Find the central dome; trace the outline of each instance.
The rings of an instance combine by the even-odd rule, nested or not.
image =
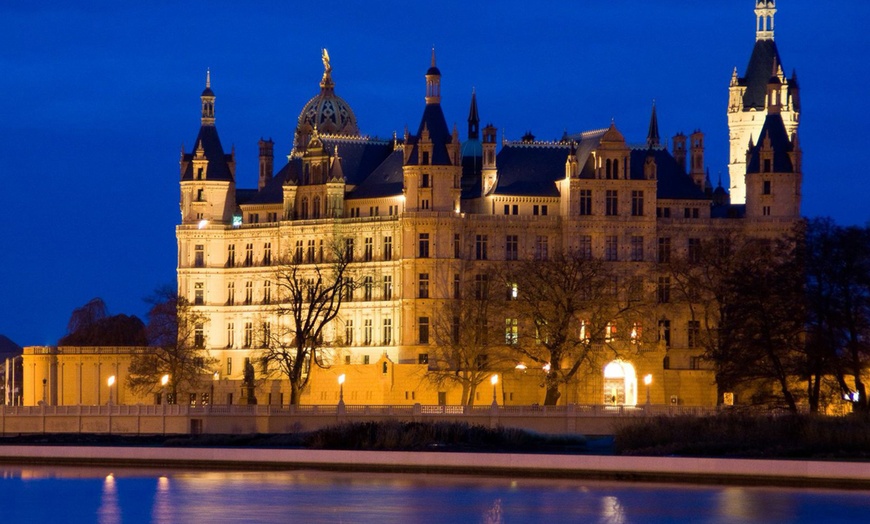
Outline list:
[[[299,115],[294,140],[294,152],[304,152],[315,128],[319,134],[327,134],[351,136],[359,136],[359,130],[354,113],[348,103],[334,93],[334,83],[331,76],[331,67],[328,53],[324,48],[322,57],[324,66],[324,73],[320,83],[321,91],[307,102]]]

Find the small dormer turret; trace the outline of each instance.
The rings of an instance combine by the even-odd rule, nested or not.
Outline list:
[[[705,190],[706,173],[704,167],[704,134],[699,130],[697,130],[689,136],[690,144],[690,153],[691,159],[690,174],[694,183],[703,191]]]
[[[496,148],[497,130],[492,124],[488,124],[483,130],[483,134],[482,153],[483,157],[482,162],[482,190],[484,195],[488,194],[495,188],[497,177],[496,154]]]

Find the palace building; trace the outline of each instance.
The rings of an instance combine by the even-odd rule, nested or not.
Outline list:
[[[237,187],[235,153],[227,153],[216,131],[216,97],[209,75],[201,99],[201,123],[192,150],[180,154],[180,223],[176,230],[178,249],[178,292],[209,320],[197,326],[197,341],[219,361],[210,393],[217,404],[239,402],[245,363],[257,361],[264,335],[277,323],[275,268],[288,258],[315,268],[335,242],[352,252],[357,286],[324,336],[331,354],[329,369],[314,368],[302,403],[334,403],[338,397],[335,376],[346,372],[345,400],[354,404],[460,403],[456,390],[427,380],[430,356],[435,350],[434,324],[438,305],[456,299],[458,286],[488,273],[495,266],[574,250],[618,267],[627,279],[644,278],[642,289],[658,299],[642,345],[622,331],[610,341],[619,356],[607,351],[563,391],[560,403],[633,405],[645,401],[638,378],[650,374],[653,404],[716,405],[717,396],[713,373],[704,363],[697,342],[698,325],[684,304],[669,303],[667,278],[657,274],[657,265],[690,252],[718,232],[773,238],[785,234],[800,217],[801,167],[797,130],[800,107],[796,74],[787,79],[773,38],[774,0],[756,1],[756,44],[743,77],[735,70],[729,87],[728,122],[730,134],[729,189],[711,185],[704,160],[705,138],[702,131],[661,139],[654,105],[646,138],[628,141],[612,121],[594,130],[567,134],[557,141],[539,141],[529,134],[516,141],[498,139],[495,125],[482,126],[474,91],[464,131],[449,127],[441,103],[441,74],[434,51],[420,91],[423,96],[418,128],[387,140],[364,137],[349,102],[339,97],[328,53],[323,54],[324,70],[317,93],[299,111],[292,151],[276,165],[272,140],[259,140],[258,187]],[[543,403],[542,373],[519,356],[501,372],[499,405]],[[257,367],[259,403],[287,403],[288,386],[285,376]],[[513,329],[509,319],[491,319],[496,322]]]

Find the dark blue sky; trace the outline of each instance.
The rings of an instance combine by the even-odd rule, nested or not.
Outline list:
[[[330,49],[336,92],[352,105],[363,134],[386,136],[417,126],[423,108],[424,80],[432,44],[437,47],[445,115],[464,132],[471,89],[476,87],[481,117],[514,140],[530,129],[540,140],[609,125],[612,117],[631,143],[645,139],[651,101],[655,98],[663,137],[699,128],[707,133],[707,159],[714,185],[719,171],[727,175],[726,90],[735,65],[743,75],[754,41],[753,0],[616,0],[605,2],[568,1],[312,2],[149,1],[151,2],[4,2],[0,9],[0,196],[7,215],[2,227],[3,259],[0,331],[22,345],[53,344],[64,332],[71,310],[100,295],[113,313],[145,314],[143,298],[158,286],[174,282],[176,261],[175,225],[178,220],[178,159],[182,142],[189,151],[199,126],[199,99],[207,67],[211,67],[218,128],[226,151],[236,144],[238,186],[256,185],[257,141],[262,135],[275,140],[276,162],[289,151],[299,109],[319,90],[321,46]],[[816,0],[779,0],[775,36],[787,74],[797,68],[802,99],[801,143],[804,149],[804,215],[830,215],[839,222],[864,224],[870,217],[865,197],[867,120],[870,109],[866,53],[870,52],[870,2],[855,0],[832,5]]]

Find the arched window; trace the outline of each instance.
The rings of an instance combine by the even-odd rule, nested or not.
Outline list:
[[[612,163],[610,159],[606,159],[606,179],[611,179],[612,177]]]
[[[604,404],[609,405],[637,405],[637,378],[635,368],[631,363],[621,360],[613,360],[605,366],[603,371],[604,377]]]
[[[301,218],[303,219],[307,219],[308,217],[308,201],[307,197],[303,197],[301,201]]]
[[[320,218],[320,212],[321,214],[320,206],[321,202],[319,197],[315,197],[313,200],[313,218]]]

